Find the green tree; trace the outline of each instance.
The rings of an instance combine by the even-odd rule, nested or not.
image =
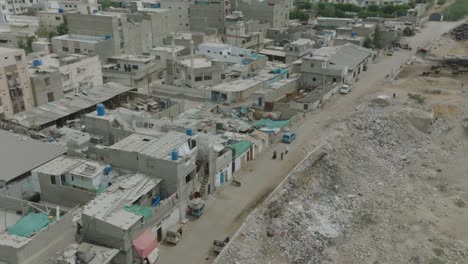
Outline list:
[[[109,0],[101,0],[103,1],[99,1],[97,2],[101,4],[101,6],[102,10],[106,10],[110,7],[119,7],[119,3]]]
[[[33,51],[32,46],[32,42],[34,42],[36,38],[33,36],[31,36],[26,39],[26,42],[22,41],[24,40],[19,40],[17,44],[18,48],[23,49],[24,49],[26,53],[31,53]]]
[[[68,26],[64,23],[60,24],[57,28],[57,34],[60,35],[64,35],[68,34],[69,30],[68,31]]]
[[[378,49],[382,49],[383,47],[383,41],[381,29],[379,25],[377,25],[374,31],[373,38],[373,46]]]
[[[45,26],[41,25],[36,33],[37,36],[43,38],[47,37],[48,36],[48,32]]]
[[[312,4],[309,2],[307,2],[305,3],[301,5],[300,4],[300,9],[302,9],[311,10],[312,8]]]
[[[368,48],[372,48],[373,43],[372,39],[368,36],[367,36],[364,41],[363,46],[363,47]]]
[[[336,13],[336,10],[334,5],[332,4],[325,4],[323,8],[324,9],[319,9],[318,15],[319,14],[320,16],[329,17],[335,17]]]
[[[290,12],[290,19],[299,19],[301,21],[307,21],[309,19],[309,15],[300,10],[297,8]]]

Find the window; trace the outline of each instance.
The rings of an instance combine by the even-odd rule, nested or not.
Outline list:
[[[15,55],[15,60],[18,62],[22,60],[22,56],[21,55],[17,55],[16,57]]]
[[[64,81],[68,81],[70,79],[70,75],[69,74],[65,74],[62,76]]]
[[[82,51],[79,49],[75,48],[75,53],[80,53]]]
[[[60,21],[61,19],[61,17],[57,16],[56,15],[55,20]]]
[[[51,184],[56,185],[56,180],[55,176],[50,176],[50,180]]]
[[[188,174],[185,178],[186,183],[189,183],[192,179],[191,174]]]
[[[333,83],[336,83],[337,81],[337,79],[335,78],[333,78]]]
[[[212,78],[212,76],[210,75],[205,75],[204,78],[204,80],[211,80]]]
[[[201,76],[197,76],[199,77],[195,77],[195,81],[197,82],[198,81],[202,81],[203,80]]]
[[[54,101],[54,96],[53,92],[49,92],[48,94],[47,92],[48,102],[50,102]]]
[[[315,82],[316,80],[315,76],[314,78],[311,79]]]
[[[61,180],[61,184],[63,185],[66,184],[66,180],[65,175],[61,174],[63,175],[60,175]]]
[[[68,47],[62,47],[62,51],[67,52],[69,51]]]
[[[161,56],[157,55],[155,56],[156,60],[161,60]]]
[[[46,86],[49,86],[50,84],[50,78],[48,77],[47,76],[44,80]]]
[[[139,69],[138,65],[132,65],[132,69],[137,70]]]
[[[314,68],[314,63],[311,63],[310,66],[312,68]]]

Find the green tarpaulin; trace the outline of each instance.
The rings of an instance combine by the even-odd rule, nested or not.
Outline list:
[[[236,158],[249,149],[252,144],[251,142],[247,141],[241,141],[228,145],[229,149],[230,147],[234,152],[234,157]]]
[[[19,236],[28,237],[40,231],[49,225],[48,214],[42,213],[29,213],[19,220],[16,224],[11,226],[7,228],[7,232],[10,234]]]
[[[145,220],[152,216],[153,214],[153,213],[152,209],[144,206],[138,205],[130,205],[132,206],[127,205],[122,208],[127,211],[133,213],[137,215],[143,216],[143,220]]]
[[[256,128],[261,128],[266,127],[264,128],[274,129],[281,128],[288,125],[289,124],[289,120],[281,121],[276,121],[269,119],[260,119],[262,120],[255,121],[252,125]]]

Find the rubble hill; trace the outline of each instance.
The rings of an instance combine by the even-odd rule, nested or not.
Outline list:
[[[415,106],[375,103],[370,100],[349,116],[335,122],[324,131],[322,142],[326,155],[319,161],[313,164],[306,161],[295,171],[286,184],[269,202],[261,207],[250,217],[226,250],[221,254],[216,263],[293,263],[297,264],[314,263],[419,263],[423,264],[456,263],[468,263],[468,213],[464,203],[468,200],[468,182],[466,178],[467,160],[466,136],[461,127],[461,120],[450,120],[455,125],[449,126],[442,122],[432,120],[429,114]],[[462,165],[463,169],[453,169],[455,164]]]

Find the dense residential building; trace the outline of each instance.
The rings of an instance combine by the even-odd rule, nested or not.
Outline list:
[[[0,1],[0,22],[5,22],[10,21],[10,16],[17,15],[21,15],[27,13],[33,6],[34,5],[38,4],[40,2],[37,0],[4,0]]]
[[[40,28],[45,30],[48,32],[52,32],[57,33],[58,31],[57,30],[62,24],[66,24],[66,14],[53,11],[40,11],[36,14],[38,15],[39,23]]]
[[[191,0],[160,0],[161,8],[165,9],[169,9],[171,11],[171,15],[176,18],[176,21],[174,25],[174,30],[175,32],[182,31],[189,31],[190,29],[190,21],[189,16],[190,18],[189,10],[190,6],[195,1]]]
[[[314,46],[315,42],[308,39],[299,39],[285,45],[284,50],[285,50],[286,60],[285,62],[289,64],[309,54],[314,50]]]
[[[24,50],[16,49],[0,48],[0,106],[0,115],[7,117],[20,112],[31,109],[34,105],[34,101],[31,86],[28,68]]]
[[[246,20],[259,20],[261,24],[266,24],[270,27],[276,28],[277,27],[287,27],[289,23],[289,13],[292,8],[292,1],[288,0],[269,0],[265,1],[255,0],[237,0],[238,6],[238,10],[242,12]]]
[[[34,66],[38,61],[33,62],[33,66],[29,68],[32,90],[34,101],[34,105],[37,106],[51,102],[60,99],[64,97],[64,93],[62,75],[59,70],[59,69],[47,66],[38,65]]]
[[[217,30],[218,34],[224,34],[224,23],[226,16],[231,15],[231,1],[227,0],[196,0],[189,8],[190,16],[190,31],[204,32],[211,29]]]
[[[67,34],[61,36],[53,37],[51,41],[52,43],[52,48],[54,52],[60,55],[67,55],[78,54],[90,56],[98,56],[101,61],[106,61],[110,57],[115,55],[119,51],[114,49],[113,42],[110,37],[98,37],[94,36],[84,35]]]

